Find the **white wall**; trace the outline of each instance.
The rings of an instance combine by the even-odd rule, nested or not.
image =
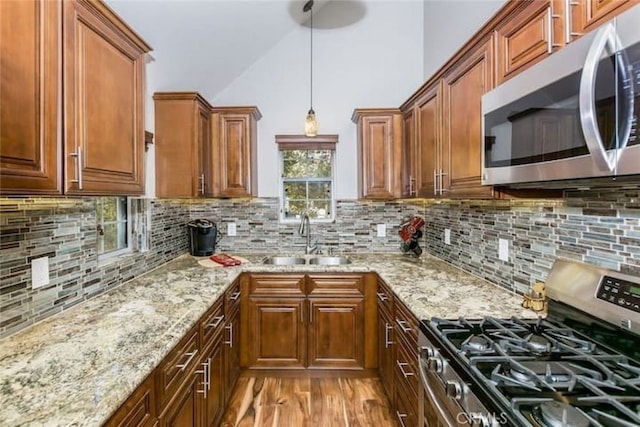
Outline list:
[[[424,53],[423,76],[425,81],[442,66],[466,41],[470,39],[477,30],[503,6],[506,0],[424,0]]]
[[[319,134],[339,134],[336,156],[336,196],[340,199],[357,198],[356,149],[356,126],[350,120],[354,107],[397,107],[423,82],[422,1],[382,1],[368,0],[363,3],[367,9],[363,19],[347,27],[327,29],[314,29],[314,97],[313,106],[319,122]],[[261,197],[279,196],[278,158],[274,134],[302,134],[304,119],[309,107],[309,28],[299,27],[292,31],[214,98],[210,100],[215,105],[257,105],[264,116],[258,123],[258,192]],[[327,7],[318,14],[316,21],[331,20],[328,14],[340,9]]]

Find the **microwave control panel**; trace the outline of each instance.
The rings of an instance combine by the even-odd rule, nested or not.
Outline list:
[[[610,276],[604,276],[601,281],[595,297],[616,305],[640,313],[640,283],[635,283],[630,281],[612,277]]]

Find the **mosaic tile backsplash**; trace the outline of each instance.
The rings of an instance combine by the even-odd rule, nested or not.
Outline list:
[[[537,281],[543,281],[556,257],[571,258],[640,276],[640,190],[568,191],[562,199],[544,200],[463,200],[341,201],[337,202],[337,220],[333,223],[311,224],[312,243],[317,243],[323,252],[399,252],[398,227],[403,218],[415,214],[425,215],[426,222],[423,249],[469,272],[506,288],[523,292]],[[98,262],[96,251],[96,214],[95,198],[0,198],[0,338],[118,285],[187,251],[188,245],[185,223],[191,219],[206,218],[216,222],[223,236],[216,250],[232,252],[303,252],[305,237],[298,234],[298,223],[280,224],[278,198],[183,200],[148,200],[144,202],[150,213],[148,244],[149,250],[122,257],[103,265]],[[51,284],[39,289],[31,289],[30,261],[41,256],[49,256]],[[498,238],[509,240],[509,261],[498,260]],[[227,225],[230,221],[236,224],[237,236],[226,236]],[[377,224],[386,224],[386,237],[377,237]],[[451,245],[444,244],[444,231],[451,230]]]

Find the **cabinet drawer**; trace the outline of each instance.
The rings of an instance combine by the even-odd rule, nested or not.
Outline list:
[[[206,348],[224,328],[225,324],[225,319],[223,303],[224,298],[218,298],[211,308],[203,316],[200,323],[200,328],[202,348]]]
[[[296,275],[267,274],[263,275],[251,275],[249,282],[250,295],[265,295],[288,296],[305,296],[305,284],[304,275]]]
[[[309,295],[318,296],[336,295],[359,296],[363,295],[363,275],[311,275],[309,278]]]
[[[394,297],[393,293],[386,283],[378,278],[378,283],[377,296],[378,306],[384,309],[389,315],[393,316],[393,303]]]
[[[241,293],[240,286],[240,280],[236,280],[225,292],[224,301],[224,311],[226,316],[231,317],[235,312],[239,310],[241,298],[240,300]]]
[[[161,408],[165,406],[166,402],[174,395],[184,381],[198,364],[200,344],[199,327],[194,327],[174,348],[165,358],[161,363],[156,370],[156,381],[158,400]]]
[[[396,384],[402,385],[406,390],[411,392],[413,396],[417,399],[420,379],[419,376],[417,347],[415,351],[401,343],[400,345],[396,345],[396,359],[394,368],[396,381]]]
[[[395,415],[399,426],[404,427],[409,427],[418,426],[419,411],[418,410],[418,399],[416,395],[413,395],[411,391],[404,388],[402,384],[398,384],[395,390],[395,397],[394,401],[395,405]]]
[[[150,375],[129,397],[109,420],[105,425],[107,427],[151,427],[155,425],[156,421],[154,376]]]
[[[394,325],[397,339],[396,342],[400,343],[400,340],[403,340],[409,348],[417,348],[418,321],[405,305],[398,301],[397,300],[394,306],[395,312],[395,316]]]

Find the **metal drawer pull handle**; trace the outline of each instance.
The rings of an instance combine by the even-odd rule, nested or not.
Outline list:
[[[397,365],[399,368],[404,377],[407,378],[414,375],[414,373],[409,371],[405,371],[403,367],[408,366],[408,363],[397,361]]]
[[[204,174],[201,174],[199,178],[200,186],[199,190],[200,194],[204,195],[205,193],[205,178]]]
[[[82,147],[77,147],[77,151],[69,155],[76,158],[76,179],[70,181],[78,184],[78,189],[81,190],[83,189],[82,165]]]
[[[175,366],[181,370],[184,370],[191,362],[198,352],[198,350],[194,350],[194,351],[189,353],[185,353],[184,356],[188,356],[188,357],[187,361],[183,364],[179,364]]]
[[[229,298],[230,301],[237,301],[240,296],[240,291],[237,291],[233,293]]]
[[[214,317],[214,322],[208,324],[207,327],[214,328],[214,329],[218,327],[222,322],[224,319],[224,315],[220,315],[222,316],[218,316]]]
[[[402,426],[402,427],[406,427],[404,422],[404,418],[405,418],[409,415],[405,414],[403,414],[398,411],[396,411],[396,414]]]
[[[407,326],[404,326],[409,322],[403,321],[405,320],[396,319],[396,322],[405,334],[406,333],[412,332],[412,328]]]
[[[394,343],[389,339],[389,333],[392,329],[393,331],[393,326],[388,323],[385,322],[385,348],[390,348],[388,347]]]
[[[389,298],[386,296],[387,295],[381,292],[378,292],[377,295],[378,299],[382,302],[384,302],[388,300]]]
[[[229,345],[229,347],[233,348],[233,323],[230,323],[229,325],[225,327],[228,331],[229,329],[229,339],[228,341],[224,341],[226,342],[224,343]]]
[[[207,361],[202,363],[203,369],[195,372],[197,374],[203,374],[203,381],[200,383],[204,386],[202,390],[197,390],[197,393],[205,394],[204,395],[205,400],[210,389],[210,372],[211,358],[208,358]]]

